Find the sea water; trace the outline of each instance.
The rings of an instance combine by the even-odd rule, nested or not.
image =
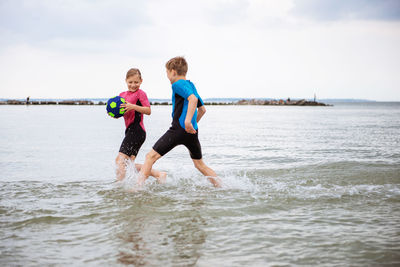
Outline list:
[[[177,147],[157,162],[154,168],[168,172],[167,184],[159,185],[150,177],[142,191],[133,193],[128,190],[138,176],[133,167],[129,166],[126,182],[116,184],[114,160],[124,135],[124,120],[108,118],[104,106],[0,106],[0,264],[28,266],[58,265],[87,266],[131,265],[138,266],[275,266],[295,265],[316,266],[375,266],[400,264],[400,103],[358,103],[354,104],[337,104],[332,107],[254,106],[207,106],[207,112],[199,124],[199,134],[205,162],[217,172],[223,182],[223,188],[216,189],[194,168],[187,150],[183,147]],[[146,154],[155,142],[169,127],[171,120],[171,106],[153,106],[151,116],[145,116],[147,138],[138,155],[137,162],[142,163]]]

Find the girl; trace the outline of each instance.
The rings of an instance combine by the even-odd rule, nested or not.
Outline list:
[[[144,142],[146,137],[145,128],[143,122],[143,114],[150,115],[151,111],[150,105],[146,93],[139,88],[142,82],[142,78],[139,69],[133,68],[126,73],[126,83],[129,90],[119,94],[127,101],[121,105],[125,110],[124,119],[126,128],[125,133],[125,137],[122,142],[116,161],[117,171],[116,169],[117,180],[122,180],[125,178],[126,170],[126,162],[130,160],[134,162],[140,148]],[[155,177],[160,183],[165,182],[166,177],[166,173],[151,169],[151,176]],[[142,164],[135,164],[136,169],[140,171]]]

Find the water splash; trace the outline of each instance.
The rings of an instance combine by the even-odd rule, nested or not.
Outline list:
[[[123,180],[115,182],[115,186],[120,187],[127,191],[130,191],[134,189],[137,185],[137,181],[139,174],[139,173],[136,168],[134,162],[130,160],[126,160],[125,162],[125,166],[126,170],[125,177]],[[115,171],[117,170],[117,166],[115,166]]]

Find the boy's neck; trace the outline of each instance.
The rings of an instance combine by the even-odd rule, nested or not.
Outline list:
[[[174,77],[173,81],[171,81],[172,84],[179,80],[186,80],[186,76],[184,75],[179,75],[175,77]]]

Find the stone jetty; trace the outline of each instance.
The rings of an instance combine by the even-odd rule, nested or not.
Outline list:
[[[0,101],[0,105],[104,105],[107,103],[100,101],[97,103],[92,102],[94,101],[86,100],[71,100],[51,101],[42,100],[38,101],[32,101],[26,102],[28,101],[14,100],[8,100],[4,101]]]
[[[298,100],[289,100],[291,99],[283,100],[284,99],[276,100],[268,100],[252,99],[248,100],[242,99],[235,103],[238,105],[279,105],[300,106],[332,106],[327,104],[319,102],[313,101],[308,101],[304,99]]]
[[[205,105],[267,105],[280,106],[284,105],[291,106],[333,106],[331,105],[314,101],[308,101],[304,99],[298,100],[289,100],[291,99],[283,100],[284,99],[276,100],[248,99],[242,99],[242,100],[231,102],[211,102],[205,101]],[[55,101],[37,100],[26,102],[28,101],[16,100],[8,100],[4,101],[0,101],[0,105],[104,105],[107,103],[102,101],[96,102],[88,100],[65,100]],[[152,105],[171,105],[171,102],[159,102],[155,101],[150,103]]]

